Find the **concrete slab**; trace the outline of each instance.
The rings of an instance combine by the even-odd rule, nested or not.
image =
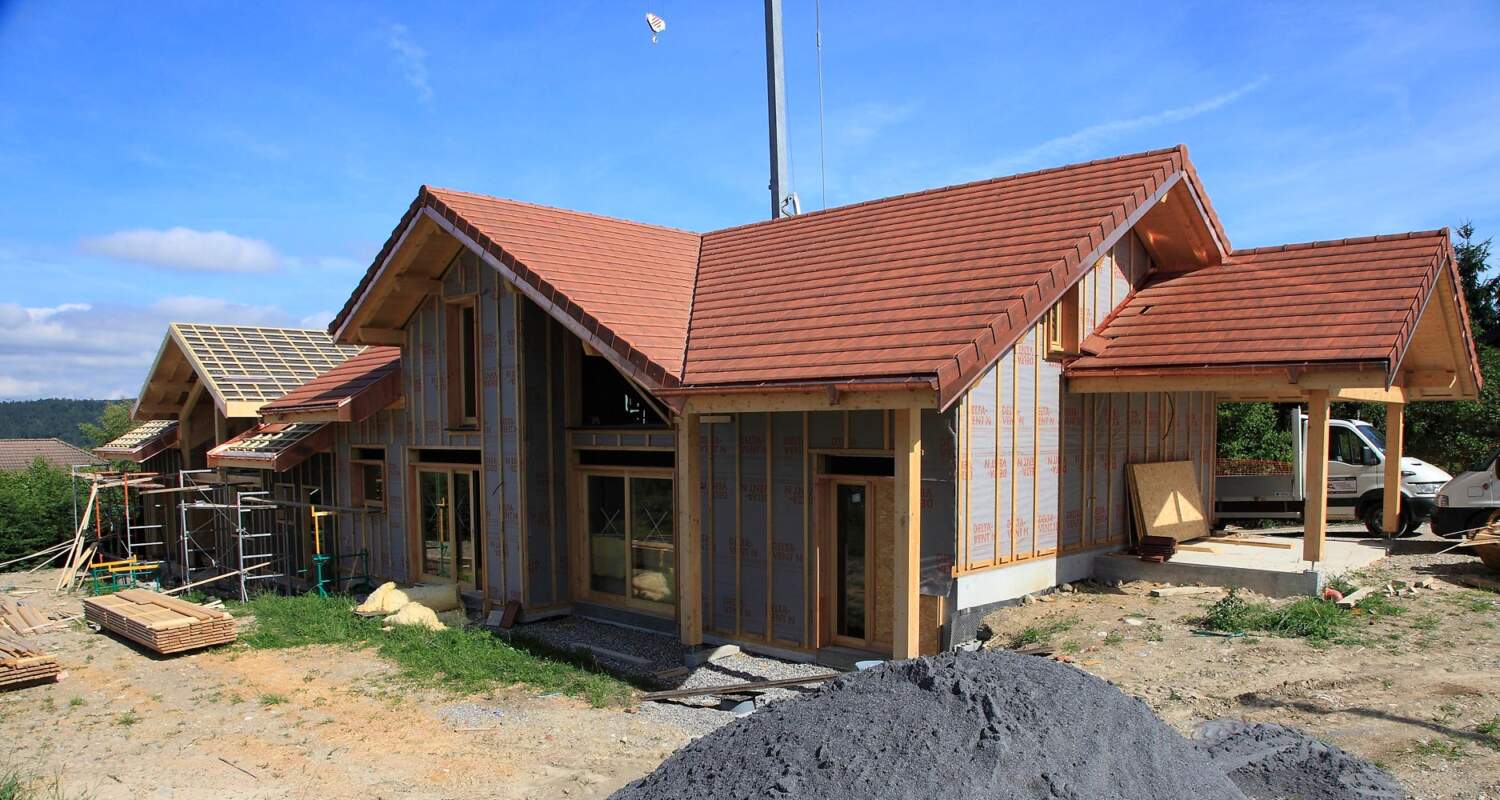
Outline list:
[[[1232,544],[1211,539],[1192,542],[1189,550],[1181,550],[1168,562],[1161,564],[1143,561],[1132,555],[1114,553],[1095,558],[1094,565],[1095,577],[1125,580],[1144,580],[1181,585],[1237,586],[1270,597],[1287,597],[1317,594],[1327,578],[1363,568],[1385,557],[1384,541],[1379,539],[1327,539],[1325,547],[1325,560],[1314,565],[1302,560],[1301,536],[1243,537],[1256,544]]]

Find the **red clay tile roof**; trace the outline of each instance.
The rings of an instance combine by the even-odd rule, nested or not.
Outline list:
[[[1075,376],[1169,368],[1238,367],[1284,364],[1378,362],[1388,371],[1396,368],[1424,305],[1451,251],[1447,231],[1429,231],[1235,251],[1223,264],[1160,279],[1136,292],[1102,327],[1095,342],[1097,353],[1074,360],[1066,371]]]
[[[1178,171],[1194,182],[1185,148],[1178,147],[907,195],[710,233],[704,236],[683,383],[694,386],[928,376],[938,388],[944,405],[1012,343],[1094,260],[1092,253]]]
[[[7,471],[28,469],[39,456],[48,464],[67,470],[70,466],[100,464],[101,460],[88,452],[55,438],[34,438],[32,439],[0,439],[0,470]]]
[[[400,397],[400,374],[401,352],[400,347],[372,346],[260,408],[261,418],[271,422],[321,421],[358,422],[384,408]]]
[[[585,328],[661,385],[675,385],[680,377],[700,239],[692,232],[463,192],[424,186],[369,271],[331,324],[330,331],[338,331],[411,220],[424,208],[431,208]]]

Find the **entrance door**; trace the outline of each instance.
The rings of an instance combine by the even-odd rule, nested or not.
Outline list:
[[[482,544],[477,523],[477,498],[478,476],[476,470],[463,468],[440,468],[422,467],[417,470],[418,497],[419,571],[424,580],[455,582],[465,589],[475,589],[482,574]]]
[[[843,646],[882,652],[889,650],[892,637],[891,594],[894,580],[893,487],[890,480],[875,478],[858,479],[834,478],[824,482],[824,502],[822,547],[825,555],[820,584],[824,622],[824,641]]]

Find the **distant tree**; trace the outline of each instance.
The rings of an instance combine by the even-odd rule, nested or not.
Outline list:
[[[1500,277],[1486,277],[1492,240],[1474,241],[1474,224],[1466,221],[1457,228],[1458,241],[1454,245],[1457,267],[1468,307],[1475,340],[1493,345],[1497,344],[1496,337],[1500,335],[1500,308],[1496,305],[1500,296]]]
[[[1247,459],[1289,461],[1292,456],[1290,427],[1282,424],[1283,410],[1270,403],[1223,403],[1218,405],[1218,457],[1228,459]]]
[[[39,458],[24,470],[0,471],[0,562],[29,554],[66,539],[73,534],[74,487],[68,474]],[[80,510],[87,501],[86,492],[77,496]],[[24,563],[6,569],[13,569],[28,566]]]
[[[78,427],[90,447],[97,447],[107,443],[128,432],[139,424],[130,418],[131,406],[130,401],[117,401],[106,404],[96,421],[80,423]]]
[[[103,409],[110,401],[53,398],[49,399],[15,401],[0,401],[0,438],[57,438],[77,446],[86,446],[90,443],[84,438],[79,428],[80,423],[96,420]]]

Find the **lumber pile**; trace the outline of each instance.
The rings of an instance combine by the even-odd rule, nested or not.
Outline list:
[[[1146,535],[1141,538],[1137,546],[1137,552],[1142,560],[1164,563],[1175,555],[1178,548],[1177,540],[1169,536],[1158,536]]]
[[[47,615],[25,601],[19,601],[0,595],[0,633],[4,633],[7,626],[15,635],[24,635],[35,631],[51,623]]]
[[[210,610],[174,597],[139,589],[131,589],[108,595],[83,599],[85,618],[105,629],[159,653],[169,654],[233,642],[236,637],[234,621],[228,612]]]
[[[54,657],[41,651],[37,646],[24,639],[0,633],[0,689],[8,688],[56,678],[60,672],[60,666]]]

